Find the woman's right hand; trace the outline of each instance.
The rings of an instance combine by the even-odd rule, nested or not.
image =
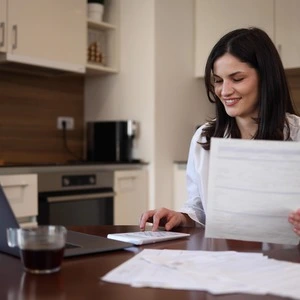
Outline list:
[[[299,236],[300,236],[300,209],[298,209],[290,213],[289,218],[288,217],[289,222],[293,225],[293,229],[295,233]]]
[[[161,226],[162,226],[168,231],[175,227],[184,226],[188,226],[195,223],[188,217],[188,216],[180,212],[176,212],[176,211],[165,208],[159,208],[161,209],[150,210],[142,214],[142,215],[140,219],[140,228],[141,230],[145,230],[146,223],[148,222],[153,223],[152,230],[152,231],[156,231],[160,225]]]

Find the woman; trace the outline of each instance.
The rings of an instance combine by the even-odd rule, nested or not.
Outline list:
[[[205,83],[208,100],[216,105],[216,118],[201,126],[194,135],[191,142],[187,166],[187,179],[188,199],[183,209],[179,212],[163,208],[145,212],[140,218],[140,229],[145,229],[146,222],[153,222],[152,230],[157,230],[158,226],[164,226],[166,230],[170,230],[174,227],[181,226],[205,225],[205,211],[207,195],[207,184],[210,142],[212,137],[275,140],[285,140],[300,141],[300,118],[296,114],[291,99],[283,66],[277,50],[268,35],[260,29],[256,28],[238,29],[228,33],[219,40],[212,50],[208,58],[205,70]],[[291,213],[288,219],[293,226],[296,234],[300,235],[300,209]]]

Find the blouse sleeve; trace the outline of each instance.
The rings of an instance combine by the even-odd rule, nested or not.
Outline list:
[[[188,158],[186,176],[188,198],[185,204],[180,210],[180,212],[188,214],[190,218],[196,222],[196,224],[204,226],[205,224],[205,212],[203,202],[203,198],[207,189],[207,182],[206,178],[201,178],[201,174],[207,177],[207,169],[208,151],[204,150],[198,142],[200,138],[203,127],[200,127],[195,133],[191,141]]]

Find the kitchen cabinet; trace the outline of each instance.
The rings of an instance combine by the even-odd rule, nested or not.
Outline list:
[[[300,0],[291,0],[287,1],[283,0],[275,0],[275,41],[279,52],[282,59],[283,64],[286,69],[300,68],[300,39],[299,35],[298,28],[300,28],[300,19],[298,13],[300,10]]]
[[[2,52],[6,52],[7,42],[6,44],[7,36],[6,26],[7,24],[7,18],[6,14],[7,6],[7,0],[0,0],[0,53]]]
[[[12,66],[12,63],[19,63],[33,66],[46,67],[53,70],[63,70],[81,73],[85,73],[86,53],[86,0],[25,0],[0,0],[0,12],[1,34],[0,38],[3,44],[0,49],[0,61],[8,63]]]
[[[229,0],[225,1],[221,0],[196,0],[195,32],[196,42],[195,56],[196,64],[196,77],[203,77],[206,60],[213,46],[223,34],[231,30],[240,27],[246,27],[253,26],[262,28],[267,32],[275,44],[281,57],[285,69],[291,69],[300,68],[300,38],[297,30],[300,26],[300,19],[297,13],[300,9],[300,0],[294,0],[287,1],[283,0],[267,0],[263,1],[255,0],[249,1]],[[206,25],[213,22],[213,26]]]
[[[117,73],[119,66],[119,41],[119,35],[118,31],[119,23],[119,10],[120,0],[106,0],[104,8],[104,22],[96,22],[90,19],[87,20],[87,27],[88,35],[87,39],[88,43],[87,48],[87,60],[86,71],[87,75],[101,75]]]
[[[38,212],[38,205],[37,174],[21,174],[19,175],[0,175],[0,183],[16,217],[21,227],[25,227],[37,225],[36,219]]]
[[[231,0],[196,0],[195,14],[195,35],[196,39],[195,44],[195,51],[196,77],[203,77],[207,58],[212,48],[219,38],[229,31],[241,27],[255,26],[264,29],[269,34],[272,39],[274,38],[274,26],[273,22],[274,18],[274,5],[273,0],[253,0],[249,1]],[[285,2],[285,6],[288,6],[289,2]]]
[[[139,218],[143,212],[145,212],[148,208],[148,175],[146,169],[139,170],[122,170],[114,172],[114,189],[115,193],[114,202],[114,225],[137,225],[139,221]]]
[[[173,207],[171,207],[175,210],[179,210],[184,204],[187,200],[188,198],[186,182],[186,163],[174,163],[173,168]]]

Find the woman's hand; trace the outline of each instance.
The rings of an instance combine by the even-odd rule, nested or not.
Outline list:
[[[290,214],[288,219],[289,221],[294,227],[293,229],[296,234],[300,236],[300,209],[297,210],[291,213]]]
[[[153,223],[152,230],[152,231],[156,231],[157,230],[159,226],[164,226],[165,230],[170,230],[175,227],[184,226],[193,226],[195,222],[191,220],[188,216],[188,215],[178,212],[165,208],[159,208],[161,209],[150,210],[142,214],[142,215],[140,219],[140,228],[141,230],[145,230],[146,222],[150,222]]]

